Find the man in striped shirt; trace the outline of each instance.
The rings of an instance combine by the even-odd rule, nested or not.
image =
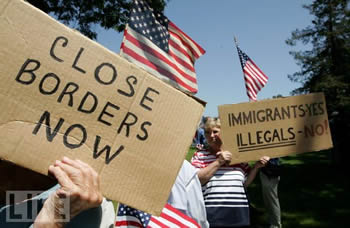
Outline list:
[[[229,165],[233,156],[231,152],[221,150],[222,142],[220,138],[220,120],[216,118],[208,120],[205,126],[205,134],[208,146],[206,149],[197,151],[192,158],[192,165],[198,169],[197,173],[202,186],[203,195],[207,213],[207,218],[211,228],[214,227],[245,227],[250,225],[249,208],[249,204],[245,189],[254,179],[259,169],[265,166],[270,157],[263,156],[251,169],[247,163]]]

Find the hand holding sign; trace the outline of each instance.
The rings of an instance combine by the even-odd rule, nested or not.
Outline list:
[[[49,167],[49,172],[55,176],[61,186],[57,191],[50,195],[48,199],[45,201],[43,209],[40,212],[35,221],[38,227],[50,224],[54,227],[62,227],[63,225],[62,221],[69,220],[83,211],[95,207],[99,206],[102,202],[103,197],[100,191],[99,180],[98,174],[87,164],[78,160],[73,160],[65,157],[60,161],[56,161],[55,164]],[[66,218],[67,215],[64,210],[68,208],[69,210],[68,218]],[[64,204],[68,202],[68,206]]]
[[[255,167],[257,168],[261,168],[266,166],[266,165],[270,159],[270,157],[266,156],[264,156],[260,158],[260,160],[255,163]]]
[[[232,159],[232,153],[228,151],[220,151],[216,153],[217,159],[220,165],[229,165]]]

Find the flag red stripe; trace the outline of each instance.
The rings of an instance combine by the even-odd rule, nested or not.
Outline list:
[[[191,62],[193,65],[197,57],[195,56],[193,51],[188,51],[190,48],[190,46],[181,39],[181,37],[177,34],[173,32],[169,31],[171,37],[174,39],[178,40],[178,42],[181,42],[181,45],[180,45],[173,40],[170,39],[169,41],[169,45],[172,45],[173,48],[175,48],[188,58]],[[180,46],[182,45],[183,47]]]
[[[152,222],[158,225],[159,226],[166,228],[164,227],[170,227],[166,225],[158,220],[156,217],[152,216],[151,218],[151,222]],[[149,225],[148,227],[153,227]]]
[[[258,94],[259,88],[255,88],[253,84],[252,79],[248,78],[247,79],[247,75],[245,75],[245,81],[250,90],[254,91],[255,95],[257,92]]]
[[[205,50],[200,46],[190,37],[185,33],[178,27],[172,22],[170,20],[169,25],[169,26],[173,27],[174,31],[176,31],[187,38],[189,40],[198,48],[200,56],[201,54],[202,56],[205,52]],[[196,51],[194,50],[194,52],[198,52]]]
[[[249,73],[253,78],[259,86],[259,88],[261,88],[266,84],[261,78],[261,74],[260,76],[258,71],[257,73],[257,69],[254,68],[254,65],[249,62],[247,62],[246,67],[245,67]]]
[[[142,228],[143,227],[140,223],[133,221],[116,221],[115,224],[116,227],[125,226],[134,226]]]
[[[169,27],[170,29],[179,33],[185,37],[189,40],[195,45],[199,52],[199,53],[193,48],[190,46],[189,49],[195,54],[196,58],[198,58],[205,53],[205,50],[202,48],[192,39],[185,33],[180,29],[173,23],[170,20],[169,25]],[[173,29],[171,28],[172,26],[173,28]]]
[[[257,67],[255,63],[251,60],[252,61],[250,61],[253,66],[254,64],[254,67],[258,70],[260,74],[258,75],[262,76],[262,79],[264,79],[265,83],[267,82],[268,78],[260,69],[260,68]]]
[[[261,71],[260,69],[256,67],[256,66],[252,61],[248,61],[250,62],[247,62],[246,66],[250,68],[248,69],[251,69],[252,73],[254,73],[254,74],[261,84],[263,87],[266,83],[264,76],[265,77],[266,77]]]
[[[189,221],[190,222],[198,227],[199,227],[199,226],[195,220],[188,216],[187,216],[171,206],[170,204],[166,204],[165,208],[166,208],[179,216],[185,220]]]
[[[257,95],[257,94],[254,90],[250,88],[249,83],[246,82],[248,81],[246,81],[245,85],[246,83],[246,87],[247,93],[249,98],[255,100]]]
[[[244,70],[245,75],[245,79],[247,80],[250,79],[249,82],[249,84],[253,84],[254,85],[254,89],[255,87],[259,92],[261,88],[260,84],[257,83],[254,77],[254,76],[251,75],[249,71],[247,71],[246,67]]]
[[[246,69],[250,76],[252,80],[254,80],[259,90],[264,87],[264,83],[265,84],[259,77],[259,75],[257,75],[255,71],[251,67],[247,65],[245,69]]]
[[[259,91],[263,86],[263,85],[260,80],[259,80],[257,75],[252,72],[248,66],[246,68],[245,66],[245,71],[249,76],[249,77],[253,82],[254,80],[254,84]]]
[[[252,95],[250,90],[248,86],[246,84],[246,92],[250,100],[256,100],[256,96]]]
[[[174,218],[164,213],[163,212],[160,216],[164,219],[174,224],[175,224],[180,227],[184,227],[184,223],[183,225],[181,222]]]
[[[191,92],[197,92],[197,90],[193,88],[179,79],[177,76],[166,70],[160,67],[149,61],[145,58],[139,55],[129,48],[125,46],[124,45],[123,52],[125,53],[133,58],[139,62],[140,62],[157,71],[161,74],[165,76],[166,76]]]
[[[253,96],[256,96],[259,91],[255,90],[247,81],[246,84],[250,92]]]
[[[129,34],[127,34],[126,37],[127,40],[132,43],[139,48],[148,53],[152,55],[161,60],[170,66],[176,71],[180,74],[185,78],[190,81],[194,83],[196,83],[196,79],[182,71],[181,69],[172,62],[167,59],[161,54],[157,51],[148,46],[143,43],[139,41],[135,38]],[[124,47],[125,49],[125,46]]]
[[[169,45],[171,46],[187,57],[192,63],[193,65],[193,61],[189,54],[175,42],[174,41],[170,39],[169,41]],[[177,56],[176,57],[175,53],[171,52],[171,49],[170,49],[168,54],[176,58],[177,62],[178,62],[182,65],[188,69],[193,72],[195,72],[194,67]]]

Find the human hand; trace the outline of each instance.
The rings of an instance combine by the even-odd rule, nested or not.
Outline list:
[[[79,160],[73,160],[65,157],[60,161],[56,161],[55,164],[49,167],[49,172],[55,176],[61,186],[57,191],[50,195],[48,199],[46,200],[43,208],[40,212],[35,222],[36,222],[37,226],[51,224],[51,227],[62,227],[63,225],[62,220],[68,220],[65,218],[61,217],[67,215],[62,213],[62,209],[68,209],[62,207],[67,207],[67,203],[68,201],[69,213],[70,219],[71,219],[82,211],[98,206],[102,203],[103,197],[100,191],[99,180],[98,174],[87,164]]]
[[[223,164],[229,165],[232,159],[232,153],[228,151],[220,151],[216,153],[217,159],[220,165],[225,165]]]
[[[61,188],[56,191],[57,196],[62,197],[69,198],[71,206],[70,209],[71,216],[74,216],[87,209],[99,206],[102,202],[103,197],[100,191],[99,177],[95,170],[85,163],[79,160],[73,160],[65,157],[60,161],[56,161],[54,165],[49,167],[49,171],[56,177],[58,181],[61,186]]]
[[[255,167],[257,168],[261,168],[266,166],[266,165],[270,159],[270,157],[266,156],[264,156],[260,158],[260,160],[255,163]]]

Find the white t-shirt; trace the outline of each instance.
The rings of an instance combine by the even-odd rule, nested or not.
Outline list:
[[[185,214],[196,220],[199,225],[204,228],[209,227],[209,223],[207,222],[206,213],[203,197],[201,185],[199,179],[197,175],[197,171],[189,162],[185,160],[179,172],[176,180],[172,188],[168,201],[169,204],[175,208],[181,211]]]

